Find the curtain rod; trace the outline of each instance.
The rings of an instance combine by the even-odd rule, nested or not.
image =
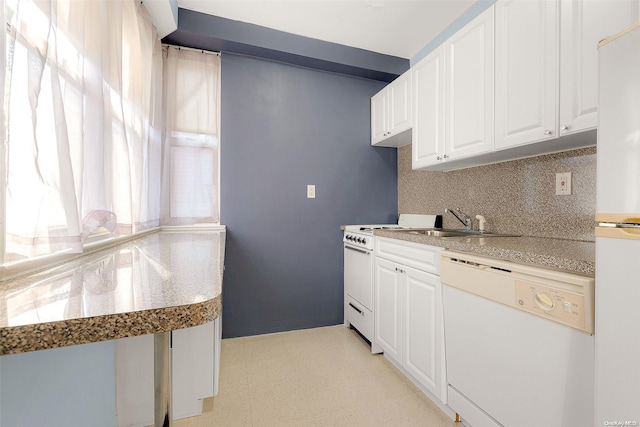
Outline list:
[[[168,44],[163,43],[162,46],[165,47],[171,47],[175,48],[179,50],[185,50],[199,52],[206,54],[210,54],[218,56],[221,56],[220,52],[208,51],[208,50],[192,48],[187,47]]]

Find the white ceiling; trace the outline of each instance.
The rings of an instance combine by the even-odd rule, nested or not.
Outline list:
[[[225,18],[267,27],[285,32],[404,58],[411,58],[453,21],[470,7],[477,0],[300,0],[178,0],[179,7]]]

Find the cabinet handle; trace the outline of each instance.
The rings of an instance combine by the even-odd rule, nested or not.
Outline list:
[[[552,135],[552,131],[550,130],[545,130],[544,133],[546,135]]]
[[[442,159],[439,155],[438,157],[437,155],[436,160],[438,160],[438,161]]]
[[[567,131],[569,130],[569,126],[565,125],[562,125],[561,130],[563,131]]]
[[[351,303],[349,303],[349,306],[359,313],[359,314],[363,315],[364,314],[363,311],[358,308]]]
[[[446,154],[442,157],[445,159],[449,158],[450,157]]]

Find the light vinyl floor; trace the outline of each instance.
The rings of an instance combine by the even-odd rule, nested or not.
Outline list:
[[[392,426],[459,427],[401,373],[381,355],[371,355],[369,346],[356,332],[341,325],[250,337],[222,340],[219,394],[204,401],[204,410],[201,416],[175,421],[175,427],[199,427],[222,426],[236,427],[323,426]]]

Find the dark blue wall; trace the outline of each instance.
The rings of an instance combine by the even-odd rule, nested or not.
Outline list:
[[[396,222],[397,214],[397,175],[396,150],[391,148],[373,148],[370,144],[370,97],[383,87],[384,83],[287,65],[249,57],[222,54],[221,179],[221,223],[228,226],[223,295],[223,337],[234,337],[337,324],[343,322],[343,257],[340,224]],[[306,184],[316,184],[316,199],[306,199]]]

